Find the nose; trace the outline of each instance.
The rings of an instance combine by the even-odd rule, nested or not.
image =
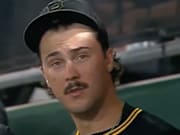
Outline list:
[[[80,76],[80,74],[76,66],[72,61],[68,61],[66,65],[65,76],[66,81],[71,81],[79,78]]]

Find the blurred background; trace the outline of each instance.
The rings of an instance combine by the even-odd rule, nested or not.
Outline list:
[[[105,24],[110,36],[110,45],[117,51],[117,56],[122,64],[124,69],[124,71],[121,77],[121,85],[123,85],[148,79],[153,79],[165,76],[174,75],[180,73],[180,44],[180,1],[178,0],[89,0],[89,1],[102,19]],[[39,14],[40,9],[46,5],[50,0],[25,0],[21,1],[13,0],[4,0],[1,2],[0,15],[1,19],[0,24],[0,62],[0,99],[6,107],[43,100],[52,99],[43,88],[44,81],[39,70],[39,62],[37,56],[30,51],[24,44],[23,37],[23,31],[28,22],[34,17]]]

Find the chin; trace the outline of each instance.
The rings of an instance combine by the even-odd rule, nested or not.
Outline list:
[[[73,108],[69,109],[69,112],[75,114],[81,114],[87,112],[87,109],[83,108]]]
[[[68,108],[67,107],[68,112],[69,112],[73,114],[82,114],[86,113],[90,110],[92,110],[90,108],[92,107],[85,105],[78,106],[80,105],[77,106],[73,106],[72,108],[72,106]]]

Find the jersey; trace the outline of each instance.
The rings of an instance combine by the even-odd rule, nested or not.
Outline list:
[[[122,117],[118,125],[113,128],[105,130],[105,131],[93,134],[94,135],[180,135],[180,130],[174,127],[163,120],[143,110],[139,108],[136,108],[132,106],[127,103],[125,103],[122,114]],[[81,135],[78,130],[73,134],[76,135]]]

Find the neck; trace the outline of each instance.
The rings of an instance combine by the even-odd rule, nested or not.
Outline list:
[[[72,114],[72,117],[79,132],[83,135],[91,134],[99,132],[104,131],[117,125],[121,118],[123,107],[123,102],[119,100],[117,96],[115,94],[111,94],[113,95],[107,97],[108,99],[104,101],[102,105],[101,106],[97,108],[91,109],[91,111],[81,114],[75,114],[77,115]]]

